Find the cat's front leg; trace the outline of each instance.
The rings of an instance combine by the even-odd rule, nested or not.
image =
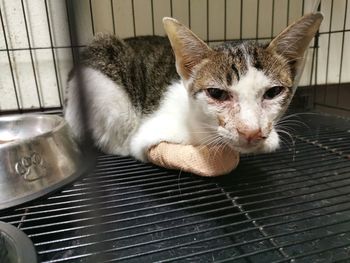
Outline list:
[[[150,148],[162,142],[166,142],[180,144],[187,144],[191,143],[191,138],[192,134],[188,125],[188,116],[190,115],[190,111],[188,101],[188,96],[182,82],[176,82],[169,86],[168,89],[163,98],[160,106],[156,111],[146,117],[144,117],[136,133],[132,137],[130,144],[130,153],[136,158],[142,161],[148,161],[147,157],[147,153]]]

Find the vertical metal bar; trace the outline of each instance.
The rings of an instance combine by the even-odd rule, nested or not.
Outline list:
[[[133,24],[133,28],[134,38],[136,35],[136,30],[135,15],[134,0],[131,1],[132,5],[132,14]]]
[[[23,0],[21,0],[21,4],[24,21],[26,33],[28,45],[31,61],[32,68],[33,74],[34,79],[36,87],[37,95],[38,100],[40,109],[42,110],[43,108],[41,99],[40,95],[39,86],[36,74],[36,70],[35,67],[33,54],[30,42],[30,38],[29,33],[27,21],[25,9]]]
[[[258,40],[259,34],[259,14],[260,4],[260,0],[257,0],[257,11],[256,18],[257,16],[256,25],[256,41]]]
[[[86,95],[84,87],[84,82],[83,77],[80,70],[76,70],[75,75],[77,82],[76,88],[79,95],[79,97],[80,103],[78,103],[81,113],[81,119],[83,127],[83,129],[85,133],[85,137],[84,137],[80,139],[85,139],[85,142],[90,142],[87,144],[82,146],[85,146],[85,150],[88,150],[87,153],[91,153],[92,149],[93,142],[92,141],[91,133],[87,126],[88,125],[87,118],[87,111],[88,113],[87,106]],[[71,16],[70,24],[71,26],[71,40],[77,43],[79,38],[77,26],[77,22],[73,3],[75,1],[73,0],[69,0],[71,1],[67,1],[67,12],[72,15]],[[79,59],[79,55],[75,58]]]
[[[115,36],[116,32],[115,22],[114,13],[114,5],[113,0],[110,0],[111,9],[112,19],[113,33]]]
[[[228,40],[227,39],[227,0],[225,0],[224,3],[224,41]]]
[[[47,22],[49,34],[51,50],[52,54],[53,61],[55,74],[57,89],[58,89],[58,93],[60,105],[61,108],[63,106],[62,101],[62,90],[61,90],[58,76],[58,72],[56,60],[54,48],[52,35],[50,23],[47,0],[45,0],[44,3],[45,3],[45,7]]]
[[[206,3],[206,13],[207,19],[206,23],[207,35],[207,43],[209,43],[209,0],[207,0]]]
[[[344,51],[345,33],[346,28],[347,16],[348,0],[346,0],[345,5],[344,23],[343,24],[342,41],[341,52],[340,63],[340,67],[339,78],[337,90],[337,98],[336,105],[338,105],[339,101],[339,97],[340,89],[342,74],[343,61]]]
[[[191,0],[188,0],[188,9],[189,23],[189,27],[191,30]]]
[[[240,3],[240,40],[242,40],[243,32],[243,0],[241,0]]]
[[[92,27],[92,32],[94,36],[95,34],[95,29],[93,16],[92,1],[93,0],[89,0],[89,2],[90,16]]]
[[[290,9],[290,0],[288,0],[287,5],[287,18],[286,25],[287,27],[289,23]]]
[[[152,34],[155,35],[155,30],[154,15],[154,4],[153,0],[151,0],[151,11],[152,25]]]
[[[83,77],[80,70],[76,70],[75,75],[77,83],[76,88],[79,95],[79,101],[78,105],[80,109],[81,122],[82,128],[84,132],[84,137],[80,139],[82,139],[81,144],[84,155],[88,158],[87,162],[95,162],[96,158],[96,153],[94,153],[93,146],[94,144],[92,139],[90,130],[88,126],[88,115],[87,117],[88,110],[87,99],[84,87],[84,82]],[[76,16],[74,15],[73,8],[73,1],[69,1],[67,7],[67,11],[71,16],[70,24],[71,26],[71,39],[78,43],[79,41],[77,31],[78,31],[77,26]],[[96,227],[96,231],[103,232],[99,226],[99,218],[95,222],[95,219],[93,223]],[[88,215],[92,217],[98,218],[96,209],[92,209],[92,213]],[[99,196],[92,194],[90,198],[96,198]],[[79,56],[76,57],[79,59]]]
[[[305,4],[305,0],[303,0],[302,3],[302,11],[301,16],[305,15],[304,14]]]
[[[70,12],[70,7],[73,8],[71,3],[69,1],[71,0],[67,0],[65,1],[66,7],[66,11],[68,23],[69,36],[71,48],[73,64],[76,65],[77,65],[77,60],[75,56],[75,54],[74,45],[77,43],[74,43],[72,31],[72,24]]]
[[[326,62],[326,77],[325,86],[324,99],[324,103],[326,103],[327,92],[328,82],[329,64],[330,49],[331,43],[331,32],[333,16],[333,10],[334,0],[332,0],[331,3],[330,17],[328,39],[327,57]]]
[[[1,23],[4,39],[6,50],[7,55],[10,69],[13,86],[14,91],[15,93],[17,108],[20,112],[21,110],[21,108],[19,96],[16,85],[14,74],[14,70],[12,64],[9,48],[6,34],[5,29],[1,8],[0,9],[0,17]]]
[[[274,35],[274,14],[275,4],[275,0],[273,0],[272,5],[272,17],[271,32],[271,39],[273,39]]]
[[[313,91],[312,89],[313,94],[312,101],[309,100],[308,103],[313,110],[315,108],[316,94],[316,90],[318,75],[318,59],[319,43],[319,39],[320,35],[318,30],[317,32],[314,39],[314,48],[315,48],[314,52],[316,52],[315,59],[315,85],[313,85]],[[317,8],[317,12],[321,10],[321,2],[320,2]],[[309,97],[310,99],[310,96]]]
[[[172,18],[173,16],[173,0],[170,0],[170,12]]]
[[[313,52],[312,56],[311,67],[310,79],[309,86],[312,86],[312,81],[314,68],[315,60],[315,52],[316,54],[315,50],[316,40],[315,38]],[[315,84],[316,86],[316,83]]]

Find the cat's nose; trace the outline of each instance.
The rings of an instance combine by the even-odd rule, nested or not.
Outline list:
[[[238,132],[240,136],[244,137],[247,141],[248,143],[255,142],[259,141],[265,138],[262,134],[262,132],[260,128],[256,129],[240,128],[238,128],[237,131]]]

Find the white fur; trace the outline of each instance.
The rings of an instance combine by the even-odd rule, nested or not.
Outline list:
[[[137,128],[140,121],[140,117],[134,109],[125,91],[114,82],[103,74],[96,70],[89,68],[82,68],[80,71],[81,81],[85,95],[88,121],[87,126],[91,131],[93,139],[96,145],[101,148],[104,152],[113,154],[130,155],[130,145],[131,136]],[[83,127],[80,110],[80,98],[77,85],[78,85],[77,74],[68,83],[67,95],[68,99],[67,106],[65,110],[65,118],[72,128],[74,133],[79,137],[83,134]]]
[[[195,98],[190,97],[183,82],[179,81],[170,85],[165,93],[159,108],[152,114],[143,116],[134,109],[125,91],[113,81],[98,71],[90,68],[82,68],[81,73],[88,108],[87,112],[89,121],[87,125],[92,132],[94,142],[104,152],[121,155],[131,155],[140,160],[147,161],[146,153],[148,149],[162,141],[184,144],[201,144],[214,129],[232,146],[242,152],[270,151],[277,148],[279,140],[276,132],[273,128],[266,140],[260,144],[248,146],[241,139],[236,129],[235,125],[226,129],[217,124],[217,111],[225,111],[225,107],[220,109],[207,103],[207,98],[204,92],[200,92]],[[230,88],[237,96],[240,109],[235,115],[226,114],[228,119],[242,123],[251,129],[264,128],[273,115],[278,113],[279,109],[272,104],[265,113],[259,100],[266,89],[273,84],[262,72],[250,66],[247,74],[237,83]],[[82,136],[83,128],[80,112],[79,97],[77,86],[77,77],[75,76],[68,84],[67,96],[68,102],[65,112],[65,117],[77,136]],[[209,132],[207,127],[211,127]]]
[[[177,82],[169,86],[167,91],[164,96],[159,109],[151,115],[143,120],[139,128],[131,140],[131,154],[138,159],[146,161],[145,153],[149,147],[157,144],[162,141],[177,143],[187,144],[191,142],[191,129],[187,119],[191,114],[189,106],[189,99],[188,94],[182,82]]]
[[[148,116],[142,116],[134,110],[128,96],[123,89],[110,79],[98,71],[90,68],[83,68],[81,71],[81,76],[87,101],[88,110],[87,115],[89,120],[88,127],[91,129],[93,138],[96,144],[102,151],[113,154],[126,155],[131,155],[140,160],[147,161],[146,152],[150,147],[157,144],[162,141],[187,144],[191,143],[192,138],[191,127],[191,113],[189,105],[189,98],[186,89],[181,81],[174,83],[168,87],[160,106],[157,111]],[[67,121],[73,129],[74,133],[79,137],[83,134],[83,127],[80,114],[79,97],[77,85],[77,76],[68,82],[68,88],[67,92],[68,100],[67,106],[65,110],[65,117]]]
[[[262,72],[253,67],[249,66],[247,72],[240,80],[237,84],[232,86],[231,88],[238,96],[240,108],[237,118],[240,121],[245,124],[246,128],[251,129],[258,129],[261,124],[261,103],[260,105],[261,98],[266,89],[272,86],[271,80]]]
[[[236,129],[239,128],[238,125],[249,130],[256,130],[261,129],[262,132],[267,138],[259,144],[246,147],[239,136],[238,132],[233,132],[233,139],[239,143],[237,149],[242,152],[258,152],[256,151],[269,152],[275,150],[279,145],[279,137],[273,126],[271,130],[268,126],[270,122],[274,124],[274,121],[278,116],[281,110],[280,105],[278,102],[281,98],[276,98],[268,102],[263,102],[262,98],[267,89],[268,89],[275,85],[280,85],[279,83],[275,83],[261,71],[250,65],[249,64],[247,73],[241,78],[239,82],[231,87],[234,93],[237,94],[238,100],[239,110],[234,119],[237,124]]]
[[[275,85],[280,85],[279,83],[275,83],[267,76],[262,72],[251,66],[248,66],[247,74],[241,76],[240,80],[229,87],[230,93],[234,95],[234,99],[229,102],[231,105],[226,104],[222,105],[212,104],[208,103],[208,98],[205,92],[200,92],[196,97],[196,101],[192,102],[191,108],[197,111],[197,113],[192,111],[192,116],[199,123],[204,123],[209,124],[211,132],[215,130],[218,135],[222,137],[221,142],[231,146],[242,153],[261,152],[267,152],[275,150],[279,145],[279,137],[276,131],[273,127],[274,121],[280,115],[281,108],[278,97],[268,102],[264,102],[262,98],[265,91]],[[238,130],[257,130],[261,129],[263,135],[266,139],[253,143],[247,143],[246,139],[239,134]],[[224,126],[219,125],[217,117],[219,115],[226,121]],[[193,141],[198,143],[198,140]]]

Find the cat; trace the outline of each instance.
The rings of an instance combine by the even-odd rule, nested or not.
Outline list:
[[[294,94],[303,69],[305,54],[324,17],[319,13],[313,13],[302,17],[283,31],[269,43],[261,44],[254,41],[228,41],[211,48],[190,30],[173,18],[163,18],[163,24],[168,37],[154,36],[135,37],[122,40],[112,35],[102,34],[97,36],[81,55],[81,64],[70,73],[67,86],[64,115],[77,137],[82,137],[85,131],[84,127],[88,129],[96,146],[105,153],[125,156],[130,155],[139,160],[147,162],[147,149],[163,141],[180,144],[203,145],[224,144],[242,153],[270,152],[278,148],[280,139],[275,127],[277,122],[286,110]],[[84,93],[86,124],[82,123],[83,117],[81,112],[79,83]]]

